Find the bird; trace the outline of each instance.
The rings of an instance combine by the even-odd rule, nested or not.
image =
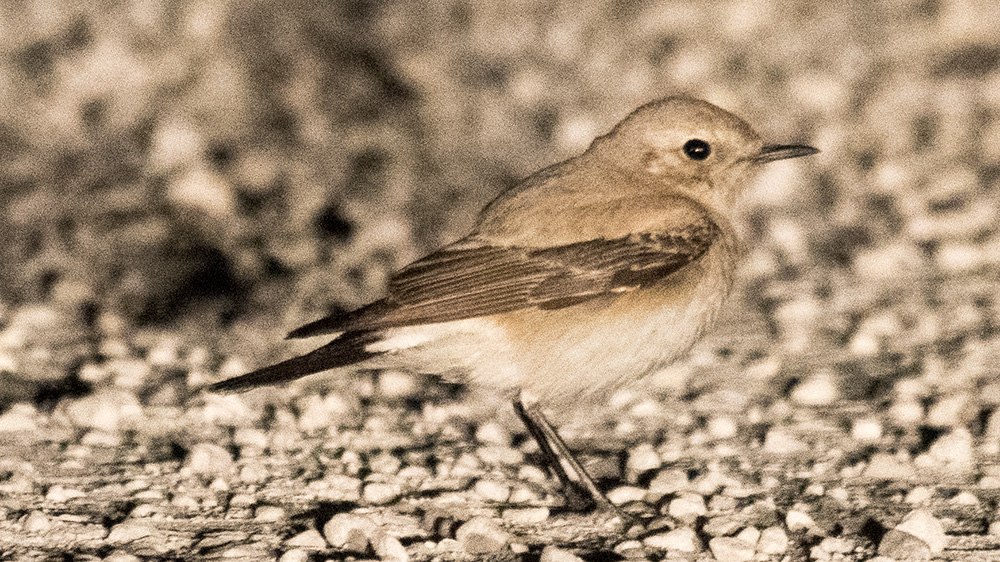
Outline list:
[[[569,507],[580,510],[615,509],[563,441],[542,410],[547,406],[602,395],[637,381],[681,358],[713,323],[727,302],[743,246],[735,226],[738,206],[755,172],[766,163],[818,153],[817,149],[803,144],[767,144],[743,119],[709,102],[685,96],[670,96],[640,106],[579,154],[535,173],[486,204],[469,234],[402,268],[390,277],[384,297],[358,309],[321,318],[291,331],[287,338],[331,337],[327,343],[310,352],[209,386],[211,392],[237,391],[285,382],[330,369],[402,369],[495,388],[508,398],[563,488]]]

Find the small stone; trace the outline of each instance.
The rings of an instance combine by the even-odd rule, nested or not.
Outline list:
[[[854,439],[864,442],[873,442],[879,440],[882,436],[883,428],[880,420],[873,418],[864,418],[853,421],[851,433]]]
[[[367,517],[348,513],[341,513],[335,515],[323,525],[323,535],[330,544],[336,548],[353,552],[365,552],[369,543],[369,534],[377,528],[373,520]]]
[[[389,562],[407,562],[409,558],[407,551],[397,538],[385,533],[380,533],[376,538],[371,541],[375,553],[381,560]]]
[[[51,487],[46,494],[46,499],[55,502],[65,502],[72,499],[86,496],[86,493],[80,490],[63,488],[61,485],[56,485]]]
[[[549,544],[548,546],[544,547],[540,556],[539,562],[583,562],[583,559],[582,559],[571,552]]]
[[[973,438],[969,430],[963,427],[954,430],[936,440],[927,451],[926,455],[934,460],[939,467],[955,470],[962,468],[971,468],[975,460],[973,444]]]
[[[369,461],[369,468],[376,473],[390,475],[394,475],[399,472],[402,462],[399,458],[392,454],[383,452],[377,455]]]
[[[737,534],[735,538],[739,539],[754,547],[756,546],[761,536],[761,531],[755,527],[751,526],[745,528],[739,533]]]
[[[772,428],[766,434],[763,449],[766,453],[778,455],[792,455],[802,453],[808,450],[808,445],[795,436],[780,428]]]
[[[294,548],[286,551],[278,560],[278,562],[308,562],[309,558],[309,551],[301,548]]]
[[[706,429],[710,437],[717,440],[728,439],[736,436],[738,429],[737,425],[731,417],[725,416],[715,416],[709,419]]]
[[[275,522],[280,521],[286,518],[286,513],[285,509],[278,506],[265,505],[263,506],[259,506],[255,511],[254,518],[256,521],[269,522]]]
[[[977,506],[981,504],[977,496],[967,491],[962,491],[952,498],[949,502],[955,505],[970,506]]]
[[[789,530],[794,532],[803,530],[808,531],[818,528],[812,517],[807,513],[798,509],[791,509],[786,516],[786,525]]]
[[[474,487],[475,493],[486,500],[497,502],[505,502],[510,498],[511,490],[507,484],[493,480],[482,479],[477,481]]]
[[[542,500],[542,494],[526,486],[518,485],[513,489],[507,502],[514,504],[536,504]]]
[[[630,502],[643,501],[646,495],[646,489],[634,486],[619,486],[609,491],[606,495],[607,499],[614,505],[622,505]]]
[[[852,540],[841,537],[826,537],[818,544],[813,548],[819,551],[830,554],[847,554],[853,551],[858,545]]]
[[[362,500],[367,503],[375,505],[384,505],[395,501],[401,493],[399,486],[387,483],[377,482],[372,482],[365,485],[362,494]]]
[[[944,531],[942,523],[929,511],[924,509],[919,509],[911,512],[904,517],[902,521],[894,530],[905,532],[919,538],[927,544],[930,549],[931,554],[936,555],[941,553],[947,544],[947,537]]]
[[[109,555],[103,558],[101,562],[142,562],[140,558],[132,554],[124,552],[114,552]]]
[[[226,476],[233,468],[234,464],[232,456],[229,451],[222,447],[213,443],[198,443],[192,447],[187,456],[182,470],[186,470],[193,474],[205,477],[214,476]]]
[[[526,544],[518,542],[514,542],[509,545],[510,551],[515,554],[525,554],[530,551],[530,547]]]
[[[924,541],[917,537],[907,532],[900,531],[896,529],[890,529],[883,537],[878,548],[878,553],[883,556],[896,560],[929,560],[931,556],[929,545]]]
[[[150,536],[154,534],[152,529],[144,523],[133,520],[126,520],[113,526],[105,539],[107,543],[118,544],[130,544]]]
[[[326,548],[327,544],[322,535],[316,529],[310,529],[294,536],[285,541],[286,546],[311,550],[322,550]]]
[[[24,519],[22,523],[22,527],[25,532],[32,533],[45,533],[52,529],[52,522],[48,516],[41,512],[36,510],[29,513]]]
[[[16,403],[0,416],[0,433],[18,434],[35,431],[38,428],[37,421],[38,410],[32,405],[24,403]]]
[[[510,541],[510,535],[496,524],[492,519],[484,517],[474,517],[463,524],[456,530],[456,538],[462,545],[464,551],[471,554],[486,554],[498,552],[505,549]]]
[[[136,424],[143,414],[143,409],[137,397],[133,393],[118,389],[108,388],[80,398],[68,401],[65,407],[66,414],[70,420],[76,427],[86,429],[94,429],[109,432],[116,432],[124,430]]]
[[[904,501],[910,504],[923,504],[927,503],[932,499],[934,492],[931,488],[924,486],[917,486],[908,492],[904,499]]]
[[[809,376],[793,389],[790,396],[791,400],[799,405],[810,406],[825,406],[836,402],[839,398],[840,392],[833,373],[827,369],[821,369]]]
[[[1000,520],[993,520],[989,525],[988,530],[988,534],[994,537],[1000,537]]]
[[[916,477],[916,469],[911,463],[900,460],[897,456],[886,453],[877,453],[873,455],[862,473],[865,478],[876,480],[910,480]]]
[[[630,475],[638,476],[646,472],[659,469],[662,464],[662,461],[654,446],[648,443],[644,443],[630,449],[626,465],[626,469]]]
[[[643,543],[637,540],[626,540],[615,545],[614,550],[615,553],[627,559],[647,559],[647,550],[644,546]]]
[[[783,528],[775,526],[766,528],[762,531],[756,547],[758,552],[769,555],[783,554],[787,551],[788,545],[788,538]]]
[[[687,475],[684,471],[677,469],[665,469],[659,471],[650,483],[649,492],[662,495],[672,494],[687,489],[690,483]]]
[[[676,498],[670,501],[668,508],[668,515],[678,520],[685,522],[691,522],[698,517],[707,514],[707,509],[704,499],[700,494],[683,494]]]
[[[648,536],[643,539],[643,544],[649,547],[663,550],[690,553],[700,552],[701,548],[701,542],[694,530],[688,527],[681,527],[665,533],[660,533]]]
[[[544,521],[550,516],[550,512],[549,508],[545,506],[540,507],[514,508],[504,510],[503,515],[503,519],[512,523],[523,525],[527,525],[540,523]]]
[[[496,445],[509,446],[512,440],[511,433],[498,423],[494,422],[488,422],[480,425],[477,429],[475,435],[477,442],[485,444]]]
[[[716,559],[720,562],[745,562],[751,560],[755,553],[754,546],[740,539],[733,537],[716,537],[709,540],[709,548]]]
[[[710,536],[726,536],[731,535],[737,532],[743,524],[740,520],[730,516],[713,517],[706,522],[703,528],[704,533]]]

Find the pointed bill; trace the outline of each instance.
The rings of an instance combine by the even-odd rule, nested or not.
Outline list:
[[[820,151],[813,147],[805,145],[764,145],[754,160],[760,163],[766,163],[786,159],[806,156],[818,153]]]

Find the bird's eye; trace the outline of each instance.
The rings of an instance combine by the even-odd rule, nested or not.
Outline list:
[[[705,160],[711,153],[711,148],[708,143],[700,139],[689,139],[683,146],[683,151],[686,156],[692,160],[699,161]]]

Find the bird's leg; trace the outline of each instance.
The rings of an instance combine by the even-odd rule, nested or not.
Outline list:
[[[556,474],[567,493],[567,502],[572,510],[582,510],[592,505],[602,511],[618,511],[598,488],[592,478],[572,454],[553,426],[535,403],[526,401],[520,394],[512,401],[515,411],[538,445],[548,464]]]

